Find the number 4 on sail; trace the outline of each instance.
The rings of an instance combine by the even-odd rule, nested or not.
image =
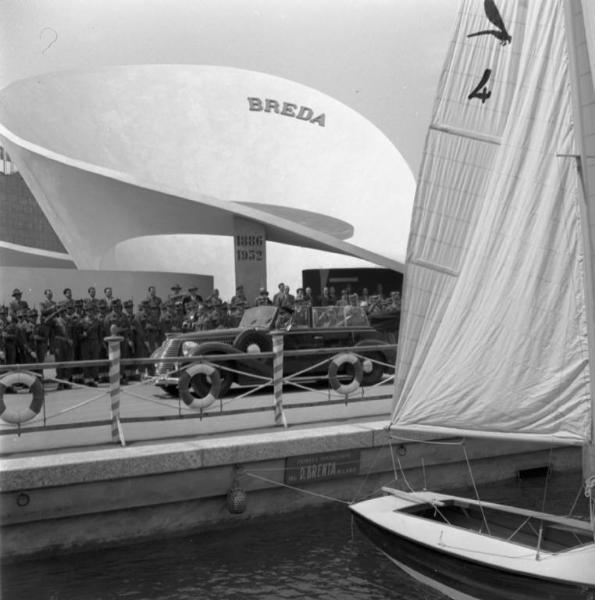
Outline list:
[[[595,11],[590,0],[484,0],[463,0],[454,42],[450,45],[430,126],[414,207],[397,364],[394,410],[389,427],[394,436],[421,432],[432,438],[473,437],[583,446],[585,487],[593,514],[595,467],[593,409],[595,394],[595,158],[588,149],[595,134]],[[382,497],[356,503],[350,507],[360,528],[394,563],[425,581],[435,580],[446,594],[486,599],[595,599],[595,546],[592,522],[428,491],[416,492],[385,488]],[[468,99],[470,83],[490,69],[490,102]],[[486,15],[502,35],[484,35]]]

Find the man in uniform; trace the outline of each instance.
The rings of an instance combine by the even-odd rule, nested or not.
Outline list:
[[[69,320],[70,334],[72,340],[73,356],[72,360],[77,361],[82,360],[81,355],[82,329],[81,321],[84,317],[84,303],[82,299],[77,299],[73,301],[74,311],[66,313]],[[72,381],[76,383],[83,383],[84,376],[82,368],[77,366],[72,368]]]
[[[98,360],[101,346],[101,334],[102,326],[97,316],[96,305],[92,302],[87,302],[84,307],[84,315],[80,321],[80,348],[81,360]],[[87,366],[83,368],[83,384],[90,387],[97,387],[98,373],[98,366]]]
[[[105,323],[110,332],[110,335],[122,336],[123,340],[120,344],[120,355],[121,359],[126,359],[130,358],[130,348],[129,344],[130,330],[130,324],[128,318],[124,315],[121,301],[115,298],[112,304],[112,310],[105,319]],[[121,384],[128,384],[128,379],[125,370],[121,365],[120,374]]]
[[[124,335],[129,348],[129,358],[137,358],[137,350],[135,342],[136,337],[135,326],[135,322],[134,305],[132,300],[127,300],[123,303],[124,315],[128,322],[128,326]],[[137,373],[137,368],[135,364],[130,364],[124,366],[125,377],[129,380],[140,380],[140,374]]]
[[[145,300],[140,303],[137,313],[134,316],[132,322],[133,337],[135,349],[135,356],[138,358],[148,358],[152,352],[149,342],[149,338],[147,329],[148,321],[148,310],[150,312],[149,301]],[[138,372],[138,378],[140,379],[144,373],[148,373],[150,376],[154,375],[154,366],[149,364],[137,364]]]
[[[108,286],[104,288],[104,296],[105,298],[108,311],[112,311],[112,303],[117,299],[113,297],[113,292],[112,287]]]
[[[106,318],[108,314],[107,301],[105,298],[100,298],[97,305],[98,307],[97,317],[100,323],[100,340],[99,359],[106,361],[98,367],[98,378],[99,382],[105,383],[109,381],[109,366],[107,362],[108,356],[108,346],[104,339],[111,335],[108,327],[106,324]]]
[[[17,333],[16,322],[6,306],[0,306],[0,352],[2,356],[0,362],[3,364],[17,364]]]
[[[189,295],[185,301],[188,302],[194,302],[196,307],[197,305],[198,307],[198,303],[203,302],[203,298],[202,297],[198,292],[198,288],[197,286],[193,286],[189,288],[188,287]]]
[[[57,363],[72,361],[74,357],[72,330],[72,325],[74,318],[74,303],[67,300],[60,304],[59,308],[64,309],[54,318],[53,325],[53,339],[55,358]],[[69,381],[72,381],[72,372],[71,367],[56,367],[56,378],[61,380],[58,385],[58,390],[69,389],[71,388]]]
[[[33,349],[32,342],[33,325],[28,318],[28,310],[20,309],[17,313],[17,329],[16,333],[17,355],[17,363],[30,363],[36,361],[36,357]]]
[[[85,299],[85,306],[91,304],[95,309],[96,312],[98,308],[98,303],[99,299],[96,296],[96,289],[93,285],[88,288],[88,294],[89,294],[88,298]]]
[[[44,297],[46,298],[39,303],[41,317],[46,318],[57,309],[57,303],[53,299],[53,294],[52,290],[48,288],[49,289],[44,290]]]
[[[176,332],[180,332],[183,330],[183,326],[185,318],[184,307],[182,300],[177,300],[175,303],[175,308],[171,320],[171,331]]]
[[[163,341],[167,333],[171,332],[172,314],[173,310],[172,305],[169,300],[162,304],[158,319],[159,327],[158,334],[160,346]],[[153,309],[151,312],[151,322],[153,321],[153,317],[157,318],[157,309]]]
[[[174,303],[178,300],[182,300],[183,296],[183,294],[181,294],[182,287],[177,283],[170,287],[171,292],[168,296],[168,301]]]
[[[12,297],[15,299],[9,303],[9,312],[13,314],[13,316],[18,316],[19,311],[27,311],[29,308],[28,303],[22,299],[22,292],[17,288],[12,291]]]
[[[70,303],[74,303],[74,301],[72,297],[72,292],[70,288],[66,288],[63,290],[63,294],[65,298],[65,302]]]
[[[160,308],[162,303],[161,298],[156,295],[156,290],[155,286],[148,286],[148,295],[146,300],[151,307],[155,306]]]
[[[35,308],[29,311],[28,315],[31,325],[32,323],[31,340],[30,345],[36,356],[36,362],[41,363],[45,362],[49,346],[50,328],[44,317],[42,317],[38,322],[38,312]],[[43,374],[42,369],[38,373]]]
[[[254,304],[255,306],[272,305],[272,302],[269,297],[269,294],[265,287],[261,287],[258,295],[255,299]]]

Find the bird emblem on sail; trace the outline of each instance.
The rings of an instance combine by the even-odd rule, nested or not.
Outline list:
[[[486,16],[490,22],[494,24],[499,29],[495,30],[492,29],[488,30],[484,30],[467,35],[468,38],[484,35],[492,35],[500,40],[501,45],[505,45],[511,42],[512,38],[508,32],[498,9],[494,1],[495,0],[484,0],[484,8]]]

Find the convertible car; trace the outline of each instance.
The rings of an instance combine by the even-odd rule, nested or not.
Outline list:
[[[234,383],[246,385],[262,382],[262,377],[272,377],[273,359],[271,355],[262,357],[259,353],[272,353],[272,330],[282,333],[284,352],[299,350],[300,352],[284,354],[283,369],[285,376],[304,373],[302,379],[347,378],[353,380],[356,373],[361,375],[361,385],[370,386],[380,382],[385,372],[393,372],[396,356],[396,346],[388,346],[382,335],[369,324],[365,311],[358,307],[319,307],[297,306],[292,310],[271,306],[259,306],[245,310],[238,328],[202,330],[181,333],[170,333],[160,348],[153,354],[153,358],[170,358],[179,357],[181,361],[156,363],[156,384],[173,396],[179,394],[180,377],[194,364],[183,359],[197,356],[236,355],[228,360],[218,360],[213,363],[220,383],[217,396],[223,397]],[[194,396],[200,398],[210,393],[211,381],[204,371],[191,377],[190,385]],[[342,352],[342,359],[329,363],[328,359]],[[350,348],[349,359],[345,359],[346,348]]]

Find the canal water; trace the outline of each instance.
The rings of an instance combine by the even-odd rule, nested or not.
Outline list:
[[[333,503],[322,508],[306,510],[283,517],[253,519],[233,529],[112,549],[5,565],[1,573],[2,600],[46,599],[51,600],[225,600],[249,598],[261,599],[412,600],[442,600],[445,596],[417,582],[401,572],[381,554],[353,527],[348,509],[344,504]],[[481,499],[508,502],[536,509],[542,508],[545,477],[536,476],[480,488]],[[579,497],[576,513],[586,515],[587,506],[583,495],[578,496],[581,474],[573,473],[550,477],[545,510],[566,515]]]

